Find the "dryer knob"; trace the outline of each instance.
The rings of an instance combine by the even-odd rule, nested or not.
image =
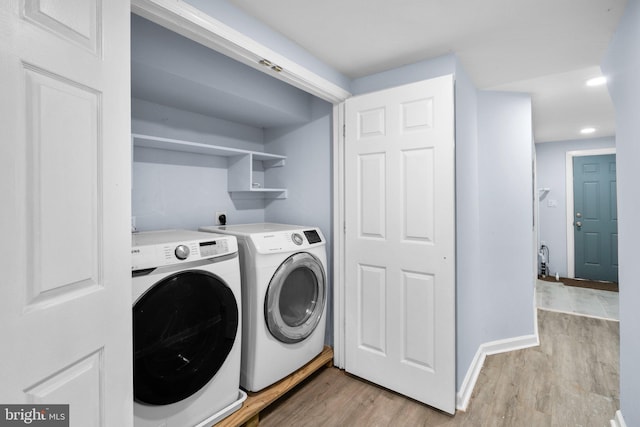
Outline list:
[[[189,256],[190,252],[189,248],[185,245],[180,245],[176,247],[174,252],[176,257],[177,258],[181,260],[185,259]]]
[[[303,239],[301,235],[297,233],[293,233],[291,237],[294,244],[299,245],[300,245],[303,243]]]

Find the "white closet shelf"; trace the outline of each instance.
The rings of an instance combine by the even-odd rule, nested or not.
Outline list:
[[[286,156],[213,145],[181,140],[138,134],[132,134],[133,146],[140,147],[201,154],[215,156],[228,157],[228,191],[234,199],[273,198],[287,198],[287,190],[283,188],[264,188],[264,182],[258,182],[261,186],[257,188],[253,186],[258,175],[254,173],[254,162],[260,162],[263,170],[285,166]]]
[[[258,188],[260,189],[240,190],[228,190],[232,198],[237,200],[246,199],[258,199],[262,198],[279,199],[287,199],[287,189],[269,188]]]
[[[272,154],[207,144],[181,140],[160,137],[138,134],[132,134],[132,138],[135,146],[168,150],[174,151],[198,153],[203,154],[228,157],[252,154],[254,160],[267,161],[274,163],[269,167],[283,166],[286,156]]]

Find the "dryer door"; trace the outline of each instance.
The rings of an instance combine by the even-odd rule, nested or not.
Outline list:
[[[320,261],[309,253],[301,252],[293,255],[288,258],[279,266],[270,282],[265,299],[265,316],[269,331],[278,340],[285,343],[294,343],[304,340],[313,332],[320,321],[323,313],[326,297],[326,277],[324,269]]]
[[[232,290],[214,274],[200,270],[188,270],[166,277],[148,290],[133,306],[134,374],[134,399],[141,403],[156,405],[170,404],[187,398],[205,386],[222,366],[233,346],[238,327],[238,307]]]

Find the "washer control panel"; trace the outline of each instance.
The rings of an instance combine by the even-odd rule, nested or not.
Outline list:
[[[153,268],[186,262],[190,262],[217,257],[237,252],[237,242],[235,236],[195,232],[187,232],[183,235],[169,232],[170,231],[146,232],[134,234],[132,250],[132,270],[137,270]],[[198,240],[186,240],[197,236]],[[179,236],[186,239],[178,240]]]
[[[175,249],[174,253],[177,259],[183,260],[187,259],[190,253],[190,249],[187,245],[179,244]]]
[[[294,233],[291,235],[291,239],[294,244],[300,246],[304,241],[302,237],[299,233]]]

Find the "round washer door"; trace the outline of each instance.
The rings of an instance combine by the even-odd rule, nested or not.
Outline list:
[[[226,284],[213,274],[199,269],[180,272],[164,278],[146,292],[133,306],[134,386],[134,397],[137,402],[153,405],[164,405],[174,403],[189,397],[206,385],[222,366],[233,346],[238,328],[238,307],[233,293]]]
[[[294,343],[302,341],[313,332],[321,319],[326,299],[326,278],[323,266],[319,260],[309,253],[301,252],[293,255],[286,259],[278,268],[270,281],[265,300],[265,317],[269,331],[278,340],[285,343]]]

